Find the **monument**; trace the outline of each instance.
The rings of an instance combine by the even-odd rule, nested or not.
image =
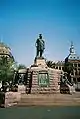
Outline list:
[[[36,52],[37,51],[36,55],[37,59],[38,57],[41,58],[42,58],[42,55],[44,51],[45,47],[45,43],[43,39],[42,38],[42,34],[39,34],[39,37],[36,41],[36,50],[37,48]]]
[[[39,36],[37,40],[36,41],[36,55],[34,60],[34,64],[32,65],[31,66],[27,71],[27,82],[26,80],[27,88],[27,93],[33,93],[44,94],[49,93],[47,94],[54,93],[60,92],[60,90],[59,85],[58,85],[60,81],[60,77],[61,71],[56,69],[49,68],[46,64],[46,60],[43,56],[44,51],[45,47],[45,43],[43,39],[42,34],[39,34]]]
[[[46,60],[43,56],[44,51],[45,47],[45,43],[42,37],[42,34],[39,34],[39,37],[36,41],[36,56],[34,62],[35,65],[40,66],[46,66],[46,62],[45,64]]]

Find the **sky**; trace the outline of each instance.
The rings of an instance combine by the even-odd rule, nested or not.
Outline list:
[[[27,66],[31,66],[29,65],[33,64],[35,56],[36,56],[36,50],[35,43],[37,38],[40,33],[43,35],[43,39],[45,40],[45,50],[43,55],[47,60],[51,60],[55,61],[59,60],[63,60],[68,56],[70,47],[71,41],[73,41],[76,52],[76,53],[80,55],[80,0],[0,0],[0,39],[10,47],[13,55],[15,59],[18,63],[24,64]]]

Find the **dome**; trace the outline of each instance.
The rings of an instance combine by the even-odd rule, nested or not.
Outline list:
[[[12,55],[10,47],[8,47],[5,43],[1,42],[0,43],[0,56],[4,56],[11,57],[13,59],[14,59]]]
[[[80,60],[80,56],[77,54],[76,53],[74,47],[73,42],[71,42],[70,52],[67,58],[65,59],[72,60]]]
[[[5,43],[1,42],[0,43],[0,47],[5,47],[7,49],[11,50]]]

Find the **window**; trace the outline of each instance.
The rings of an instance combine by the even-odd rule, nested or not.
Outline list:
[[[78,67],[80,67],[80,64],[78,64]]]
[[[55,68],[58,69],[58,67]]]
[[[55,66],[52,67],[55,68]]]
[[[64,67],[62,67],[62,70],[64,70]]]
[[[76,78],[73,78],[74,83],[76,83]]]
[[[74,64],[75,67],[77,67],[77,64]]]
[[[74,75],[73,71],[72,70],[71,75]]]
[[[77,78],[77,82],[80,82],[80,78]]]
[[[79,71],[79,76],[80,74],[80,69]]]
[[[77,71],[75,71],[75,75],[77,75]]]
[[[59,67],[59,70],[61,70],[61,67]]]

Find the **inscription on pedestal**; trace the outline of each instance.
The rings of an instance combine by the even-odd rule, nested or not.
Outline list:
[[[48,72],[40,71],[38,74],[38,85],[41,87],[48,87],[49,85],[49,77]]]

